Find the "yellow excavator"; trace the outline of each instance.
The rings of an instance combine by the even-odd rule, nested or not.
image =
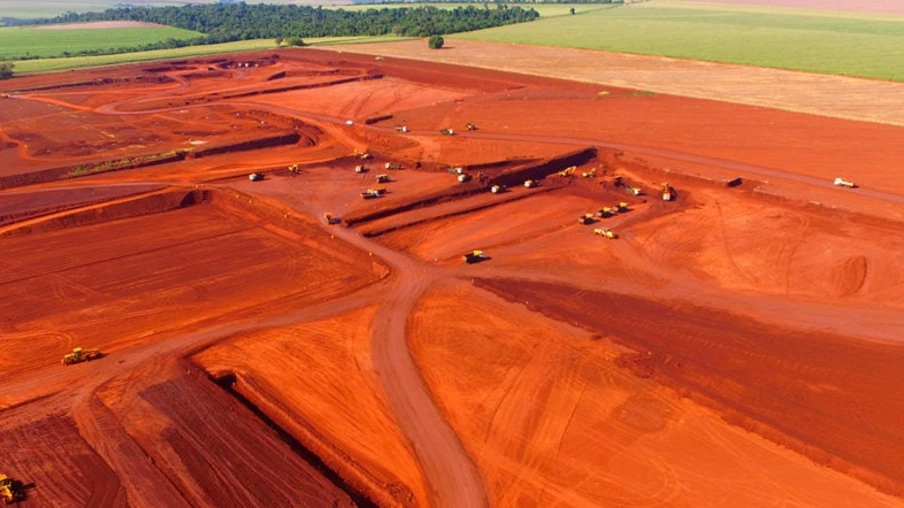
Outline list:
[[[485,259],[485,256],[482,250],[474,250],[473,251],[466,253],[462,256],[462,260],[467,264],[471,264],[479,262]]]
[[[71,353],[67,354],[62,358],[61,363],[64,365],[69,365],[91,361],[101,358],[103,355],[99,349],[88,349],[86,350],[80,347],[75,347]]]
[[[6,504],[12,504],[25,499],[24,492],[21,490],[19,482],[15,482],[4,474],[0,474],[0,499],[4,500]]]

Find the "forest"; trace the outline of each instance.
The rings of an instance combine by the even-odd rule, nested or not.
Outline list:
[[[444,9],[428,6],[369,9],[362,11],[348,11],[341,9],[326,9],[311,6],[232,3],[161,7],[137,7],[109,9],[102,12],[78,13],[71,12],[57,17],[37,20],[39,24],[127,20],[161,24],[205,33],[210,39],[207,43],[217,41],[296,37],[304,38],[338,36],[373,36],[389,34],[418,37],[456,33],[536,20],[540,15],[533,9],[498,5],[494,7],[470,5],[453,9]]]

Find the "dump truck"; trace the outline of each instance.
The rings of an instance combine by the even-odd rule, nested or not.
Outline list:
[[[464,173],[464,171],[465,171],[463,167],[450,167],[447,171],[450,173],[459,175]]]
[[[473,131],[477,130],[477,128],[475,124],[471,123],[467,123],[466,126],[466,130],[469,131]]]
[[[457,179],[459,183],[465,183],[471,180],[471,175],[466,173],[462,173],[457,176]]]
[[[671,187],[668,183],[662,183],[662,201],[672,201],[674,198],[674,193]]]
[[[362,174],[366,172],[368,170],[362,165],[356,165],[354,169],[356,174]]]
[[[533,188],[537,186],[537,182],[534,180],[529,179],[524,182],[524,187],[527,188]]]
[[[289,171],[293,173],[298,173],[299,168],[298,165],[299,164],[293,164],[288,166],[288,171]]]
[[[5,504],[12,504],[25,499],[24,493],[21,489],[19,482],[16,482],[4,474],[0,474],[0,499],[4,500]]]
[[[337,224],[341,221],[338,218],[334,217],[332,213],[328,212],[324,212],[323,217],[325,221],[328,225],[332,225]]]
[[[455,134],[454,130],[452,129],[441,129],[440,132],[441,135],[451,136]]]
[[[103,355],[99,349],[88,349],[86,350],[80,347],[75,347],[71,353],[65,355],[60,362],[64,365],[69,365],[91,361],[101,358]]]
[[[594,221],[594,215],[590,213],[588,213],[579,217],[578,222],[579,220],[579,224],[585,225],[592,224]]]
[[[558,176],[562,177],[566,177],[570,176],[577,170],[577,166],[571,166],[559,172],[558,171]]]
[[[356,150],[355,150],[353,154],[354,158],[365,160],[370,159],[373,157],[368,152],[364,151],[364,152]]]
[[[490,190],[492,194],[496,194],[503,193],[506,189],[507,188],[503,185],[493,185]]]
[[[623,213],[629,211],[628,203],[624,202],[619,202],[617,206],[617,210],[619,213]]]
[[[264,174],[260,172],[254,172],[249,175],[249,180],[253,182],[260,181],[264,180]]]
[[[604,207],[598,211],[598,216],[602,218],[606,218],[610,217],[614,215],[614,210],[610,207]]]
[[[394,163],[386,162],[384,166],[386,170],[398,170],[402,169],[402,165],[398,163]]]
[[[363,199],[371,199],[378,198],[382,196],[382,189],[368,189],[360,194]]]
[[[834,183],[835,186],[838,186],[850,188],[856,188],[857,186],[854,182],[850,181],[847,180],[841,177],[836,177],[833,183]]]
[[[462,257],[463,262],[470,264],[476,263],[485,259],[485,256],[482,250],[474,250],[464,254]]]
[[[380,174],[376,176],[376,181],[379,183],[386,183],[391,182],[391,178],[389,175],[385,174]]]
[[[608,239],[613,239],[618,238],[616,234],[610,230],[605,228],[596,228],[598,229],[594,229],[594,234],[602,236]]]
[[[642,194],[642,192],[640,188],[629,186],[625,186],[626,193],[627,192],[635,196],[638,196]]]
[[[409,128],[408,127],[403,125],[404,126],[398,126],[394,129],[397,131],[402,133],[406,133],[409,132]]]

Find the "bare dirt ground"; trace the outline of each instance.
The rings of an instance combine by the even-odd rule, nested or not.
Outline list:
[[[688,60],[588,50],[452,40],[444,51],[432,51],[421,40],[396,43],[379,43],[356,45],[353,50],[357,53],[438,62],[558,78],[681,96],[715,100],[839,118],[904,126],[904,83],[900,83]]]
[[[904,128],[494,71],[317,50],[285,50],[18,78],[4,83],[0,129],[0,291],[0,428],[6,473],[26,485],[27,505],[187,506],[213,504],[344,506],[858,505],[904,506],[901,382],[904,280],[904,186],[897,174],[904,155]],[[60,357],[78,346],[101,348],[107,356],[85,364],[61,366]],[[488,258],[476,264],[462,263],[462,253],[481,248]],[[859,188],[833,187],[835,175],[854,179]],[[663,181],[676,190],[674,202],[660,199]],[[362,199],[366,189],[382,189],[380,198]],[[594,228],[610,229],[615,239],[594,234]],[[627,207],[606,216],[603,207]]]
[[[874,13],[904,15],[904,4],[898,0],[875,0],[868,2],[847,2],[843,0],[706,0],[707,3],[723,3],[749,5],[761,5],[826,10],[849,11],[853,12]]]

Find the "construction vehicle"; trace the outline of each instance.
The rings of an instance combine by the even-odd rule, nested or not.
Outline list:
[[[614,211],[611,207],[603,207],[602,209],[598,211],[598,216],[602,218],[607,218],[613,216],[615,212]]]
[[[633,187],[629,186],[625,186],[626,193],[627,192],[635,196],[638,196],[642,194],[642,192],[640,188]]]
[[[604,228],[596,228],[598,229],[594,229],[594,234],[602,236],[608,239],[615,239],[618,237],[615,233],[608,229]]]
[[[355,168],[355,173],[357,174],[361,174],[366,172],[368,170],[362,165],[356,165]]]
[[[101,358],[103,355],[99,349],[90,349],[86,350],[80,347],[75,347],[71,353],[65,355],[60,362],[64,365],[69,365],[91,361]]]
[[[852,188],[856,188],[857,186],[854,182],[843,179],[845,178],[840,177],[836,177],[834,181],[834,185],[843,187]]]
[[[503,185],[493,185],[490,190],[492,194],[498,194],[503,193],[506,189],[507,188]]]
[[[467,123],[466,126],[466,130],[469,131],[473,131],[477,130],[477,128],[475,124],[471,123]]]
[[[352,153],[355,158],[365,160],[370,159],[373,157],[367,151],[363,152],[356,150]]]
[[[0,474],[0,499],[4,500],[6,504],[12,504],[25,499],[24,491],[22,491],[19,482],[15,482],[4,474]]]
[[[566,177],[570,176],[577,170],[577,166],[573,166],[569,167],[564,170],[558,172],[558,176],[562,177]]]
[[[537,182],[534,180],[529,179],[524,182],[524,187],[527,188],[533,188],[537,186]]]
[[[255,172],[249,175],[249,180],[253,182],[258,181],[262,181],[264,178],[264,174],[260,172]]]
[[[585,178],[589,178],[594,177],[598,168],[597,167],[593,167],[588,171],[582,172],[582,177]]]
[[[384,166],[386,170],[398,170],[402,169],[402,165],[398,163],[394,163],[386,162]]]
[[[585,225],[592,224],[595,220],[594,221],[594,216],[592,213],[588,213],[581,216],[580,216],[578,220],[580,224]]]
[[[404,126],[398,126],[394,129],[397,131],[402,133],[406,133],[410,131],[409,130],[408,127],[403,125]]]
[[[465,183],[471,180],[471,175],[466,173],[462,173],[457,176],[457,179],[459,183]]]
[[[330,225],[338,224],[341,220],[335,217],[334,217],[332,213],[328,212],[324,212],[323,217],[326,223]]]
[[[441,129],[440,132],[441,135],[451,136],[455,134],[454,130],[452,129]]]
[[[617,206],[617,210],[619,213],[623,213],[629,211],[628,203],[624,202],[620,202]]]
[[[459,175],[464,173],[464,168],[462,167],[450,167],[447,171],[450,173]]]
[[[368,189],[360,194],[363,199],[372,199],[381,197],[383,194],[383,189]]]
[[[667,183],[662,183],[662,201],[672,201],[674,198],[674,193],[672,187]]]
[[[298,173],[298,171],[299,169],[297,164],[293,164],[288,166],[288,171],[292,172],[293,173]]]
[[[386,183],[391,182],[391,178],[389,175],[385,174],[380,174],[376,176],[376,179],[377,183]]]
[[[462,256],[463,261],[468,264],[471,264],[479,262],[485,259],[485,256],[482,250],[474,250],[473,251],[466,253]]]

